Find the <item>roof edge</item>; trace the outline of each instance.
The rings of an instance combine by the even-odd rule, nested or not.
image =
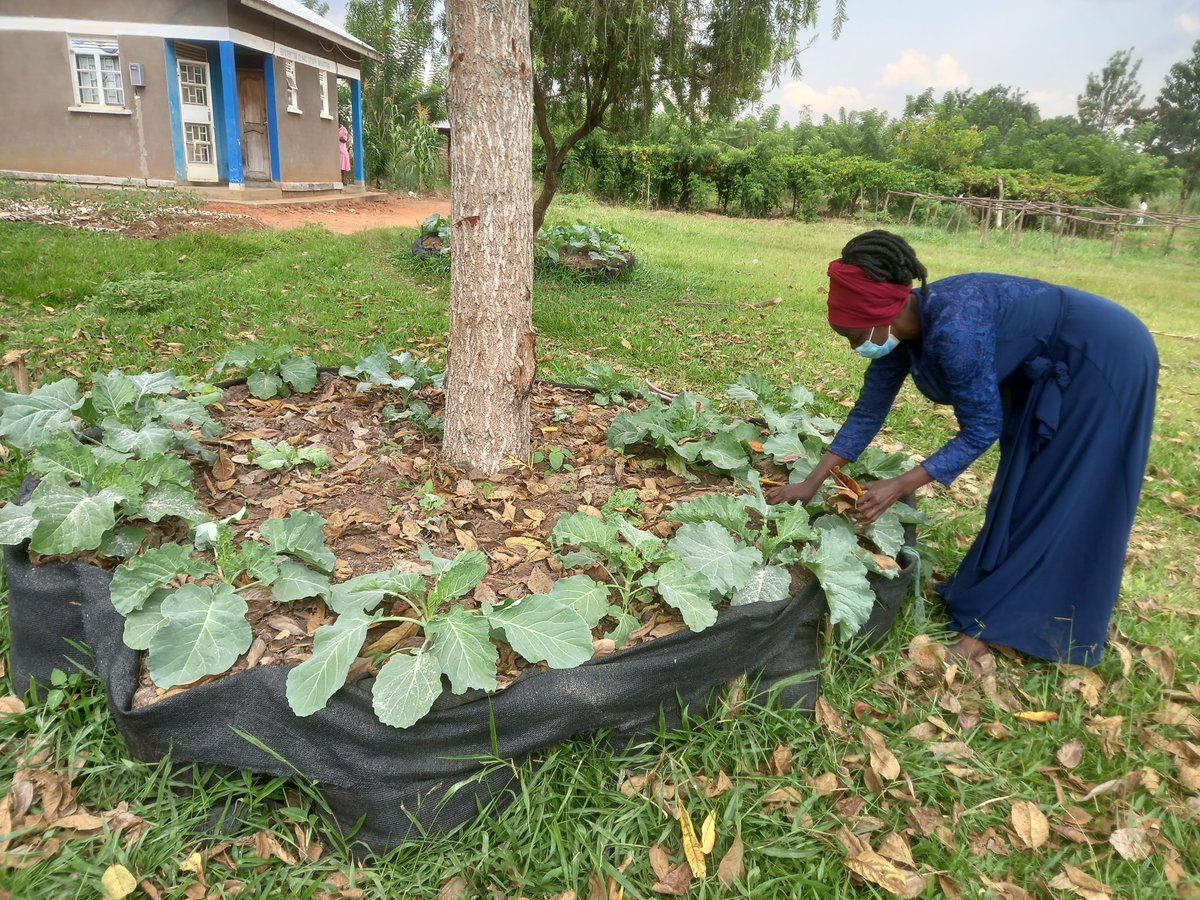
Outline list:
[[[269,0],[240,0],[242,5],[306,31],[318,34],[334,42],[353,49],[365,56],[377,61],[382,59],[382,54],[369,45],[330,23],[325,24],[294,13]]]

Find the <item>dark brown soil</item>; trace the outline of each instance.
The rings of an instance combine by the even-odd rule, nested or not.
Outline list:
[[[606,429],[619,408],[592,405],[590,392],[538,384],[532,402],[531,443],[533,450],[566,449],[570,454],[560,471],[514,463],[491,477],[454,468],[441,458],[439,444],[406,420],[388,425],[383,408],[403,406],[400,394],[384,387],[358,393],[352,380],[325,374],[310,394],[263,401],[250,396],[245,387],[230,388],[214,414],[226,427],[221,437],[208,443],[219,459],[196,477],[201,505],[217,518],[248,509],[245,519],[232,525],[238,538],[255,538],[263,521],[299,510],[318,513],[326,519],[325,538],[337,559],[333,581],[393,568],[425,573],[429,566],[417,557],[422,544],[446,558],[464,549],[480,549],[488,558],[488,575],[465,601],[468,608],[507,597],[546,592],[564,573],[548,545],[548,536],[563,513],[597,512],[617,488],[636,490],[642,525],[667,538],[676,526],[661,517],[676,505],[711,490],[733,488],[729,480],[706,476],[690,484],[649,460],[629,459],[605,447]],[[334,617],[320,600],[276,605],[267,590],[244,590],[250,605],[254,642],[231,672],[257,665],[297,663],[311,654],[313,632]],[[263,471],[246,460],[253,438],[300,447],[314,445],[327,450],[333,462],[320,473],[307,464],[290,471]],[[416,627],[385,625],[371,633],[350,677],[369,670],[378,654],[421,643]],[[625,646],[683,629],[675,611],[653,604],[634,611],[642,624]],[[134,706],[148,704],[186,688],[158,689],[144,672]],[[507,650],[499,667],[502,687],[527,664]],[[613,651],[602,624],[595,632],[597,654]],[[424,398],[440,415],[438,393]],[[604,581],[604,571],[593,568],[587,574]]]

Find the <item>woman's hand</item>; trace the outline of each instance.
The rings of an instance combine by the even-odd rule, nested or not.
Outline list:
[[[864,484],[863,494],[858,498],[850,515],[861,525],[870,525],[888,508],[908,493],[910,489],[903,482],[903,476]]]
[[[769,487],[764,494],[766,501],[773,505],[798,501],[806,504],[815,494],[820,484],[810,485],[806,480],[799,483]]]

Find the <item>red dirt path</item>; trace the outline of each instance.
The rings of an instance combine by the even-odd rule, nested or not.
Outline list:
[[[329,203],[294,204],[274,206],[255,206],[214,202],[207,203],[203,209],[211,212],[232,213],[258,219],[270,228],[284,229],[297,227],[306,223],[318,223],[334,233],[345,234],[373,228],[416,227],[431,213],[450,214],[450,197],[427,196],[414,198],[401,195],[390,195],[384,200],[350,199],[333,201]]]

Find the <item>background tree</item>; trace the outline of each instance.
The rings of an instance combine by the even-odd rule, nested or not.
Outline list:
[[[622,120],[647,121],[659,101],[688,117],[728,118],[745,103],[759,98],[765,73],[777,77],[785,64],[795,65],[800,30],[814,26],[819,0],[762,0],[753,4],[737,0],[700,0],[685,4],[675,0],[532,0],[533,104],[538,133],[545,148],[542,190],[534,205],[533,226],[539,228],[558,186],[559,173],[572,147],[602,125],[619,127]],[[844,16],[844,0],[837,0],[836,33]]]
[[[330,8],[330,4],[324,0],[301,0],[302,4],[309,9],[321,16],[326,16]]]
[[[346,16],[346,30],[375,48],[382,55],[379,61],[364,58],[361,65],[362,72],[365,178],[376,185],[392,184],[406,168],[421,177],[427,176],[428,147],[440,153],[439,137],[429,134],[429,119],[438,120],[444,116],[444,93],[441,80],[436,75],[427,86],[422,79],[428,60],[434,61],[436,27],[433,18],[433,0],[350,0]]]
[[[912,165],[940,172],[960,169],[971,164],[984,144],[985,136],[977,127],[969,124],[959,108],[958,96],[952,92],[946,94],[940,104],[933,101],[933,89],[929,88],[921,94],[907,97],[904,117],[896,125],[895,146],[898,157]]]
[[[449,355],[445,382],[446,416],[443,450],[448,460],[490,474],[498,470],[506,456],[529,459],[530,398],[536,367],[532,307],[533,249],[529,228],[532,212],[532,114],[528,0],[446,0],[446,15],[449,37],[448,111],[454,138],[451,147],[451,218],[452,238]]]
[[[1191,58],[1173,65],[1157,98],[1153,114],[1156,126],[1150,148],[1151,152],[1164,157],[1182,172],[1180,203],[1181,211],[1186,211],[1189,202],[1200,181],[1200,40],[1193,45]]]
[[[1133,48],[1113,54],[1099,75],[1093,73],[1088,75],[1085,92],[1077,97],[1078,118],[1085,128],[1098,134],[1115,135],[1124,129],[1133,119],[1133,111],[1140,107],[1144,98],[1137,76],[1142,60],[1132,60]]]

